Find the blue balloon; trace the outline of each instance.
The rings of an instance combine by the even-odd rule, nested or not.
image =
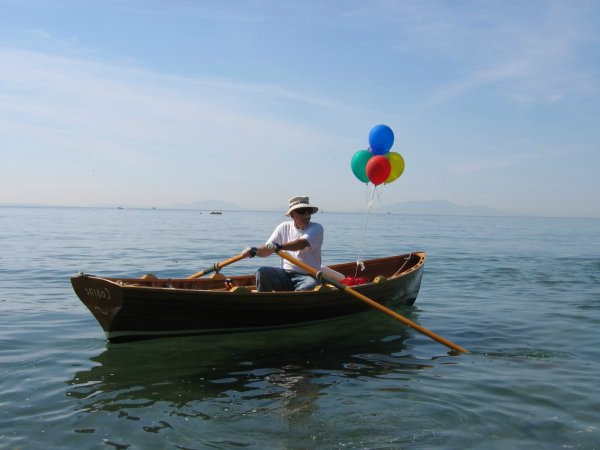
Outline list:
[[[375,155],[383,155],[389,152],[394,142],[394,134],[390,127],[386,125],[381,124],[376,126],[372,128],[369,134],[369,140],[370,148],[371,152]]]

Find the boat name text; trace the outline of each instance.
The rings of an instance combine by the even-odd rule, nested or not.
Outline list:
[[[95,297],[101,299],[107,300],[111,300],[111,296],[110,291],[106,288],[85,288],[85,292],[87,296],[91,297]]]

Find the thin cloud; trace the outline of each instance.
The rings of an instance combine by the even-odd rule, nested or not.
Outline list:
[[[543,158],[543,153],[539,152],[504,154],[503,156],[495,158],[484,158],[472,159],[468,161],[449,164],[449,168],[455,172],[461,174],[494,171],[515,167],[530,167],[532,162]]]
[[[565,101],[574,96],[583,96],[598,93],[598,76],[590,67],[585,53],[589,45],[598,45],[597,25],[589,22],[588,14],[593,5],[584,3],[582,8],[573,8],[565,2],[552,2],[548,8],[525,10],[523,14],[510,20],[510,7],[500,18],[494,4],[484,10],[461,11],[460,16],[447,9],[442,16],[422,13],[430,22],[416,26],[412,31],[420,34],[429,51],[438,50],[441,58],[453,61],[452,74],[464,73],[464,75],[442,84],[432,93],[427,102],[430,107],[484,88],[493,88],[497,96],[518,103],[554,103]],[[460,53],[467,43],[469,43],[469,53]],[[479,21],[481,27],[465,26]],[[457,30],[457,36],[452,34],[448,30]],[[435,22],[443,18],[443,22]]]
[[[154,73],[130,67],[123,67],[97,62],[31,52],[0,48],[0,58],[5,62],[0,80],[12,88],[0,94],[3,101],[0,110],[4,116],[3,129],[17,130],[23,123],[30,122],[29,128],[71,129],[74,136],[80,134],[112,136],[115,141],[119,139],[134,139],[146,142],[168,141],[172,144],[196,145],[200,142],[213,148],[229,147],[258,141],[281,147],[289,140],[310,149],[317,140],[330,140],[314,129],[273,116],[262,104],[266,101],[286,103],[295,102],[317,109],[338,108],[335,103],[278,86],[209,79],[188,78]]]

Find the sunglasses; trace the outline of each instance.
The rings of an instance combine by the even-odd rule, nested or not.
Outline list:
[[[312,214],[313,211],[312,208],[299,208],[294,210],[297,214],[303,215],[308,214]]]

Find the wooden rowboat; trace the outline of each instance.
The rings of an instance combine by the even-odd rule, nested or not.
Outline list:
[[[108,278],[80,273],[70,279],[76,294],[97,320],[111,343],[159,337],[255,331],[297,326],[344,317],[372,310],[370,306],[330,285],[320,285],[312,291],[282,292],[255,292],[255,275],[225,277],[220,272],[206,278],[162,279],[149,274],[139,278]],[[367,282],[351,288],[383,305],[413,305],[419,292],[426,255],[423,251],[408,254],[364,261],[364,271],[359,272],[360,277],[367,278]],[[356,262],[330,266],[336,271],[350,277],[355,275]]]

